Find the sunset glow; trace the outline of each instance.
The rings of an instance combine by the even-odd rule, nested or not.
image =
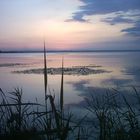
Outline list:
[[[0,20],[1,18],[0,27],[0,49],[5,50],[28,50],[32,49],[41,50],[42,46],[43,39],[45,38],[47,45],[48,49],[53,50],[70,50],[72,49],[81,50],[108,49],[139,49],[138,43],[140,38],[139,33],[140,32],[138,23],[140,20],[140,10],[137,5],[139,4],[138,0],[134,0],[132,7],[126,6],[122,7],[122,9],[111,9],[111,8],[107,10],[105,6],[100,8],[100,1],[98,4],[97,0],[93,1],[86,2],[85,0],[54,0],[50,1],[42,0],[32,0],[28,1],[18,0],[5,0],[0,2]],[[94,10],[87,7],[91,2],[91,5],[96,6]],[[116,7],[122,4],[127,0],[122,0]],[[88,8],[89,13],[86,13],[86,8]],[[137,31],[130,31],[135,29],[136,27]],[[115,3],[111,2],[109,3],[113,5]],[[127,1],[131,4],[130,0]]]

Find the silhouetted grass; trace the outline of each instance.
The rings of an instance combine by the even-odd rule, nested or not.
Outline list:
[[[82,140],[92,139],[93,136],[100,140],[140,140],[140,113],[139,106],[136,106],[139,108],[135,108],[129,103],[124,95],[122,95],[123,103],[124,101],[124,105],[122,108],[118,103],[116,97],[118,96],[118,92],[116,89],[114,95],[113,93],[109,94],[108,93],[102,96],[101,98],[95,97],[91,94],[91,97],[86,99],[87,103],[87,109],[92,113],[94,118],[91,122],[92,127],[90,126],[81,126],[82,123],[86,121],[87,116],[83,118],[76,124],[72,118],[72,113],[66,116],[64,113],[64,109],[57,108],[54,102],[54,96],[47,94],[47,100],[49,100],[50,107],[47,112],[46,111],[40,111],[39,107],[44,107],[45,110],[45,106],[38,103],[27,103],[22,101],[22,96],[23,94],[21,89],[17,88],[12,92],[7,95],[0,89],[1,104],[0,105],[0,139],[7,139],[11,140],[12,139],[16,140],[20,139],[24,139],[31,140],[29,139],[44,140],[54,140],[56,139],[65,140],[69,138],[71,139]],[[134,95],[138,102],[139,103],[140,98],[139,94],[134,87]],[[96,129],[99,130],[98,133],[95,133],[94,128],[93,121],[96,125]],[[47,114],[47,119],[46,117]]]
[[[99,140],[139,140],[140,138],[140,111],[139,109],[140,105],[139,103],[137,108],[132,106],[127,100],[125,96],[123,94],[121,95],[124,103],[124,105],[122,106],[118,103],[117,98],[119,91],[115,90],[115,94],[112,93],[110,94],[103,95],[100,99],[98,96],[97,98],[92,95],[88,98],[86,99],[87,103],[87,108],[93,115],[93,116],[96,121],[97,122],[92,121],[97,124],[97,128],[95,129],[100,130],[99,131],[97,136]],[[138,95],[140,95],[134,87],[134,95],[139,102],[140,96]]]

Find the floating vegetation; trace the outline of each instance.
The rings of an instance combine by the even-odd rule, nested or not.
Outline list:
[[[0,67],[11,67],[18,66],[27,65],[23,63],[2,63],[1,65],[0,63]]]
[[[96,74],[105,73],[109,73],[112,71],[108,71],[103,69],[96,69],[93,67],[100,67],[98,66],[76,66],[72,67],[67,67],[63,68],[64,74],[65,75],[85,75]],[[13,71],[13,73],[30,74],[43,74],[43,69],[41,68],[37,68],[39,69],[30,69],[18,71]],[[62,73],[62,68],[47,68],[47,73],[53,75],[58,75]]]

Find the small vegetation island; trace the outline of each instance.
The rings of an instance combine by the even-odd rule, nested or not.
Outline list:
[[[73,67],[67,67],[63,68],[64,74],[65,75],[88,75],[93,74],[108,73],[112,71],[108,71],[103,69],[94,69],[92,68],[97,68],[102,66],[75,66]],[[13,73],[24,74],[41,74],[43,73],[43,69],[41,68],[37,69],[31,69],[20,71],[13,71]],[[53,75],[57,75],[61,74],[62,70],[62,68],[48,68],[47,71],[47,73]],[[1,66],[5,66],[3,65],[5,64],[1,65]]]
[[[87,114],[81,118],[75,118],[73,113],[65,110],[64,103],[64,73],[68,70],[64,68],[63,57],[62,60],[62,66],[59,70],[59,74],[61,70],[61,81],[59,101],[57,105],[54,97],[48,90],[48,71],[51,71],[47,67],[47,60],[45,46],[44,44],[44,69],[40,72],[44,74],[44,104],[37,101],[35,102],[24,102],[22,97],[24,93],[21,89],[17,88],[13,91],[9,93],[5,93],[0,87],[0,96],[1,100],[0,105],[0,140],[48,140],[103,140],[140,140],[140,94],[136,88],[132,87],[133,91],[132,95],[135,99],[135,107],[132,106],[127,99],[127,97],[123,94],[120,95],[119,90],[115,89],[106,91],[106,94],[101,94],[101,96],[96,96],[91,93],[88,97],[85,98],[86,106]],[[100,67],[100,66],[90,66],[91,67]],[[89,66],[85,66],[87,69]],[[79,71],[79,67],[72,68],[78,68]],[[33,70],[27,72],[32,72]],[[121,104],[119,102],[121,99]],[[85,70],[84,73],[81,74],[85,74]]]

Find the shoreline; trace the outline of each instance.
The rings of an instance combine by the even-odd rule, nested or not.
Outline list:
[[[140,52],[140,50],[48,50],[47,53],[98,53],[99,51],[99,53],[114,52]],[[0,54],[5,53],[44,53],[43,50],[36,50],[38,51],[30,50],[29,51],[25,50],[17,51],[19,50],[15,51],[0,51]]]

